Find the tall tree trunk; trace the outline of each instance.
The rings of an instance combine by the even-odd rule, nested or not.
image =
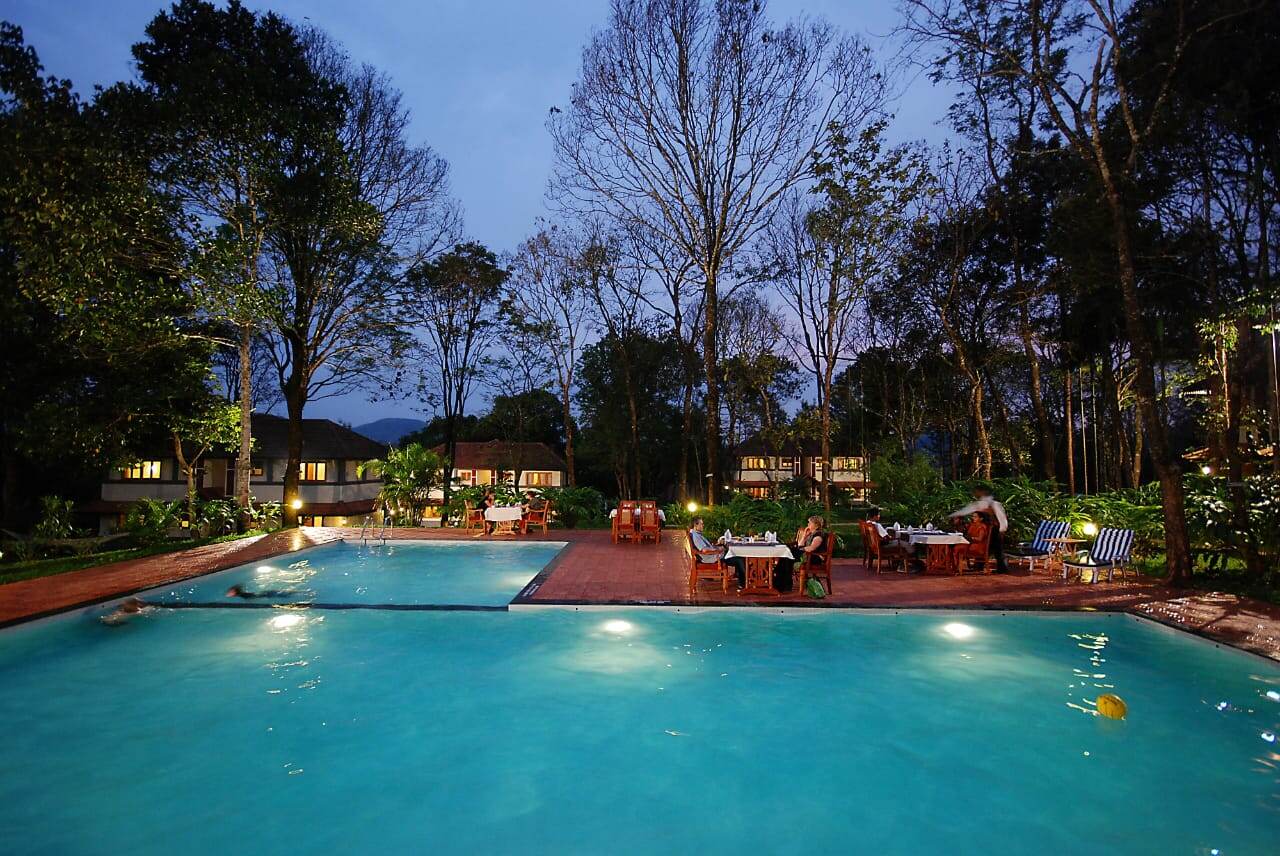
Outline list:
[[[679,500],[682,504],[688,501],[689,497],[688,467],[690,446],[692,442],[693,410],[692,406],[694,382],[691,370],[686,365],[682,405],[682,420],[681,443],[678,465],[678,478]]]
[[[1191,573],[1190,549],[1185,512],[1185,501],[1180,466],[1171,451],[1156,389],[1154,351],[1145,325],[1140,297],[1137,288],[1137,274],[1129,232],[1128,213],[1118,189],[1104,166],[1102,171],[1106,197],[1116,239],[1125,326],[1133,352],[1136,371],[1135,394],[1150,456],[1161,486],[1165,531],[1165,544],[1168,580],[1178,585],[1189,580]]]
[[[296,501],[300,501],[300,481],[302,458],[303,432],[303,413],[306,403],[301,386],[291,379],[285,390],[286,405],[288,418],[287,431],[287,459],[283,489],[284,505],[282,513],[283,525],[287,528],[297,527],[300,509],[294,507]]]
[[[1141,422],[1135,415],[1134,424],[1134,451],[1131,478],[1131,487],[1136,488],[1141,487],[1143,456],[1145,443]]]
[[[1069,491],[1072,495],[1076,495],[1076,484],[1074,454],[1074,429],[1072,373],[1069,366],[1064,366],[1064,431],[1066,442],[1066,462]]]
[[[184,474],[187,488],[186,497],[188,533],[191,537],[195,537],[196,520],[195,507],[197,496],[197,490],[195,482],[195,469],[194,462],[190,462],[186,459],[182,445],[180,436],[176,432],[172,436],[175,458],[179,468]]]
[[[639,437],[637,400],[630,357],[626,345],[619,344],[618,355],[622,364],[629,419],[629,438],[633,497],[639,499],[642,491],[641,476],[641,449]]]
[[[3,462],[2,483],[0,490],[0,522],[5,528],[18,529],[19,466],[17,453],[11,448],[10,439],[7,432],[0,432],[0,458]]]
[[[569,487],[576,487],[576,470],[574,442],[575,438],[575,425],[570,404],[570,390],[566,385],[562,390],[562,415],[564,420],[566,441],[565,454],[567,482]]]
[[[240,376],[240,439],[239,450],[235,465],[236,494],[241,516],[241,529],[247,529],[250,523],[249,515],[252,429],[251,425],[252,403],[252,372],[251,353],[252,331],[251,325],[241,324],[239,348]]]
[[[720,474],[719,448],[720,438],[720,407],[718,381],[718,353],[717,332],[718,316],[717,269],[706,269],[703,345],[703,362],[707,388],[705,406],[706,459],[705,472],[709,474],[706,483],[706,503],[712,505],[717,501]]]
[[[1019,332],[1029,369],[1029,395],[1036,421],[1041,453],[1041,469],[1045,479],[1051,481],[1056,480],[1056,452],[1053,427],[1043,397],[1039,355],[1035,347],[1033,331],[1031,327],[1029,308],[1025,300],[1019,302]]]

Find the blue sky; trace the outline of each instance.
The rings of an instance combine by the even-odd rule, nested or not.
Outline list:
[[[501,252],[515,247],[543,211],[543,192],[551,161],[551,145],[543,125],[550,105],[565,103],[578,69],[581,48],[590,32],[607,21],[608,0],[421,0],[279,0],[269,3],[247,2],[251,8],[266,9],[319,26],[344,45],[355,60],[372,64],[387,72],[402,91],[412,112],[414,141],[428,143],[450,162],[453,192],[464,207],[468,235]],[[145,0],[4,0],[0,14],[21,26],[50,73],[71,79],[81,91],[133,76],[129,47],[141,38],[146,24],[165,3]],[[804,15],[825,17],[847,31],[862,36],[891,64],[895,51],[886,41],[897,19],[896,5],[888,0],[775,0],[769,4],[771,17],[778,20]],[[903,94],[892,131],[895,138],[937,140],[946,135],[936,122],[943,117],[948,98],[920,75],[906,72],[901,81]],[[342,401],[318,401],[307,413],[358,423],[383,416],[419,416],[408,402],[368,403],[358,396]]]

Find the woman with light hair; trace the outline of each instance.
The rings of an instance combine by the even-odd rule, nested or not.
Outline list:
[[[821,564],[824,559],[824,551],[827,538],[832,537],[826,530],[824,518],[818,514],[808,518],[807,525],[797,531],[793,544],[789,545],[792,552],[792,559],[779,559],[775,568],[774,587],[781,591],[790,591],[793,584],[795,562],[804,559],[806,554],[814,554],[809,558],[811,563]]]

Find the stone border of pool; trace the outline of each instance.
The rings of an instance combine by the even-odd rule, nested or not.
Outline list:
[[[659,607],[682,609],[720,608],[797,610],[904,611],[1044,613],[1100,612],[1125,614],[1275,661],[1280,661],[1280,607],[1226,594],[1178,592],[1152,583],[1066,585],[1044,575],[1019,574],[1006,577],[925,578],[861,572],[857,560],[836,560],[837,597],[815,603],[790,594],[787,598],[747,600],[717,592],[701,592],[689,598],[684,580],[685,561],[680,534],[669,531],[660,545],[613,545],[607,530],[556,530],[552,533],[524,536],[518,539],[567,543],[507,606],[487,607],[486,611],[540,607],[584,608]],[[360,541],[358,529],[304,529],[213,545],[0,586],[0,628],[89,607],[211,573],[337,541]],[[387,540],[472,540],[473,533],[434,529],[400,529]],[[392,608],[445,611],[467,608],[455,605],[403,605]],[[313,608],[380,608],[377,604],[316,604]],[[857,583],[856,600],[848,595],[851,583]]]

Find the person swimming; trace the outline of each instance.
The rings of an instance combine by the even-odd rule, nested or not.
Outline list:
[[[293,592],[282,590],[269,589],[256,592],[245,589],[243,585],[239,584],[235,584],[226,591],[225,597],[234,597],[249,600],[253,599],[272,598],[282,598],[290,596]]]
[[[117,605],[115,609],[99,618],[102,623],[108,626],[122,626],[137,616],[142,615],[154,607],[143,599],[135,596],[126,599]]]

